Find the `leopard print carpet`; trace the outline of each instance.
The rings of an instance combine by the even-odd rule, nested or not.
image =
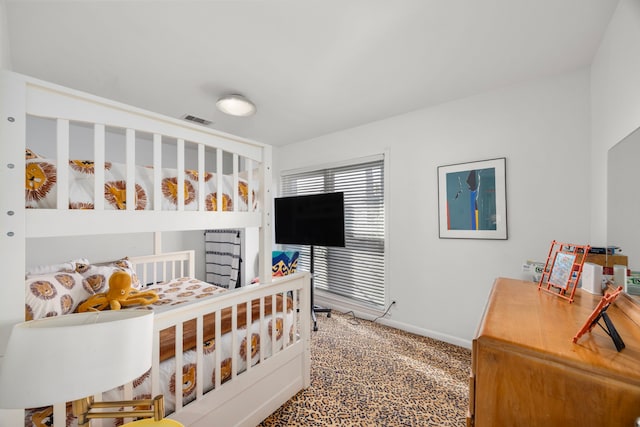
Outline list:
[[[311,387],[300,392],[262,422],[258,427],[294,426],[465,426],[468,406],[468,383],[471,361],[470,350],[342,314],[334,312],[331,318],[319,314],[317,332],[312,332],[311,349]]]

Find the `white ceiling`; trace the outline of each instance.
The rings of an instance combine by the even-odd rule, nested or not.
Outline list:
[[[270,144],[284,145],[490,90],[589,65],[619,0],[339,0],[79,1],[30,1],[6,0],[11,66],[15,71],[175,117],[191,114],[214,121],[211,127]],[[257,104],[257,114],[248,118],[229,117],[214,108],[218,96],[229,93],[242,93]]]

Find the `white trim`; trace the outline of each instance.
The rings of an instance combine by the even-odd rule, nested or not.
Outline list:
[[[386,318],[378,319],[378,322],[384,325],[405,331],[411,333],[431,338],[437,340],[469,349],[472,349],[472,341],[462,339],[458,337],[434,331],[429,329],[421,328],[405,323]]]
[[[389,183],[390,169],[389,163],[390,159],[390,148],[386,147],[384,151],[383,158],[383,164],[384,212],[384,262],[385,264],[384,279],[385,307],[388,307],[392,300],[390,282],[390,265],[390,236],[389,229],[391,208],[390,210],[390,187]]]
[[[385,152],[369,156],[356,158],[340,161],[319,165],[310,166],[296,169],[284,170],[280,172],[280,176],[286,176],[296,174],[316,171],[326,169],[330,169],[343,167],[360,164],[384,160],[385,154],[389,150],[385,150]]]
[[[320,306],[334,310],[344,314],[351,313],[357,318],[372,321],[397,329],[414,334],[431,338],[451,344],[470,349],[472,348],[472,342],[458,337],[438,332],[433,330],[417,327],[413,325],[397,321],[387,317],[381,317],[385,312],[376,308],[370,308],[338,297],[328,296],[325,292],[319,291],[314,291],[314,301]]]
[[[368,318],[372,319],[381,315],[385,312],[384,308],[373,304],[369,304],[340,295],[331,293],[321,289],[314,289],[314,301],[317,305],[334,309],[344,312],[356,312],[362,314],[358,317]]]

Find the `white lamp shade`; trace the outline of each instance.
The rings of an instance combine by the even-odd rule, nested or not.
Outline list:
[[[255,105],[250,101],[241,95],[234,94],[232,95],[228,95],[219,99],[216,104],[219,110],[229,115],[245,117],[254,114],[256,110]]]
[[[14,325],[0,369],[0,408],[10,409],[37,407],[84,398],[122,385],[138,377],[147,371],[151,365],[153,334],[153,312],[145,310],[118,310],[72,314],[21,323]]]

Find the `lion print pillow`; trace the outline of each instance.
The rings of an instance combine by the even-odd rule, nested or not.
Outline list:
[[[124,258],[111,262],[95,264],[88,264],[76,269],[84,278],[93,293],[107,293],[109,280],[112,274],[116,271],[125,271],[132,277],[132,288],[136,289],[140,289],[141,285],[131,262],[127,258]]]
[[[42,318],[62,315],[74,312],[74,311],[79,304],[93,294],[93,292],[86,282],[81,274],[75,271],[58,271],[45,274],[27,276],[25,283],[26,287],[25,292],[25,320],[33,320]]]

